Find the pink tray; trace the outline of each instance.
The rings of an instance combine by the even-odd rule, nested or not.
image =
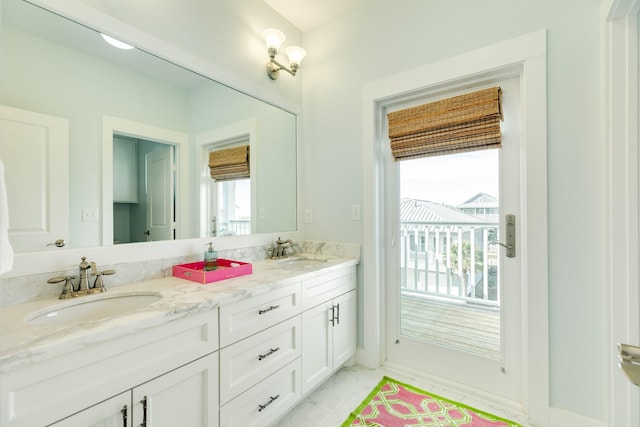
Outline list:
[[[204,261],[177,265],[173,265],[173,276],[199,283],[205,284],[240,276],[252,274],[252,264],[244,262],[218,258],[218,269],[211,271],[204,271]]]

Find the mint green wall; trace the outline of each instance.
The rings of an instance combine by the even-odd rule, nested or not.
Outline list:
[[[304,237],[310,239],[362,242],[362,224],[351,222],[350,205],[362,202],[362,86],[367,82],[540,29],[548,29],[548,187],[551,405],[595,419],[603,419],[603,329],[600,246],[602,226],[600,112],[600,2],[596,0],[535,1],[491,0],[402,0],[370,0],[361,7],[304,33],[304,47],[308,51],[303,70],[304,145],[302,153],[303,195],[302,208],[313,208],[313,224],[302,224]]]

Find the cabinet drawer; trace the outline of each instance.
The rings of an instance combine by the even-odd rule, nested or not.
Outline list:
[[[236,302],[228,305],[221,306],[219,311],[220,319],[220,347],[222,348],[294,316],[301,312],[301,293],[300,282],[274,290],[267,293]]]
[[[300,359],[297,359],[222,407],[220,411],[220,425],[227,427],[265,427],[270,425],[284,414],[298,402],[301,396],[300,391]]]
[[[302,282],[302,305],[305,310],[336,297],[349,291],[356,288],[356,279],[355,266],[330,272],[318,277],[311,278]]]
[[[220,403],[224,404],[239,394],[299,357],[301,353],[301,320],[299,315],[289,320],[276,325],[262,332],[227,347],[220,352]]]

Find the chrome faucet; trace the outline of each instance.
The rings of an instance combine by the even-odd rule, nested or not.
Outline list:
[[[90,263],[86,261],[86,257],[81,257],[81,262],[79,265],[79,278],[78,287],[76,293],[77,296],[83,295],[87,294],[89,290],[89,286],[88,271],[91,267]]]
[[[47,283],[56,283],[65,282],[62,292],[59,299],[66,299],[88,294],[93,293],[106,292],[103,281],[102,276],[115,274],[114,270],[97,271],[96,262],[87,262],[85,257],[81,257],[81,262],[79,265],[79,277],[77,289],[74,285],[72,280],[78,277],[69,275],[62,277],[55,277],[48,280]],[[91,270],[91,275],[96,277],[92,287],[89,282],[89,270]]]
[[[272,247],[267,251],[271,254],[271,259],[277,259],[284,258],[288,256],[287,249],[293,249],[293,242],[291,239],[283,240],[279,237],[274,243]]]

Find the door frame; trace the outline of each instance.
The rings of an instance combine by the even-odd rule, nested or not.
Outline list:
[[[603,374],[608,392],[604,395],[607,426],[640,425],[640,388],[633,386],[622,372],[617,363],[617,343],[640,345],[640,319],[638,311],[640,298],[638,259],[639,255],[640,199],[639,193],[640,161],[639,157],[640,133],[638,116],[640,107],[639,68],[639,22],[640,0],[608,0],[603,8],[603,72],[604,76],[603,175],[605,182],[603,186],[603,234],[602,257],[604,261],[603,288],[603,312],[608,323],[603,344]]]
[[[501,338],[500,347],[501,358],[497,360],[473,353],[405,335],[401,332],[402,314],[400,270],[401,240],[391,247],[385,247],[386,280],[385,299],[386,365],[390,367],[399,366],[403,369],[423,363],[423,357],[428,351],[431,368],[425,368],[421,375],[428,376],[431,382],[445,385],[452,382],[456,382],[456,389],[469,390],[478,395],[488,396],[492,401],[516,411],[522,411],[523,385],[523,307],[521,259],[520,253],[512,260],[507,258],[504,250],[499,250],[500,265],[498,269],[501,278],[500,319]],[[504,115],[502,147],[495,150],[499,165],[499,212],[498,216],[499,234],[504,240],[505,214],[516,215],[517,252],[520,252],[520,222],[524,206],[520,197],[521,157],[524,147],[520,123],[522,99],[520,92],[522,85],[519,67],[508,67],[474,77],[448,82],[445,87],[418,89],[407,94],[409,99],[394,99],[393,111],[402,110],[416,104],[423,104],[497,86],[502,88],[502,108]],[[402,221],[400,217],[401,187],[401,162],[394,161],[387,138],[382,138],[381,154],[386,158],[381,163],[382,172],[385,176],[384,198],[386,202],[386,232],[399,238]],[[387,136],[388,130],[383,116],[382,131]]]
[[[193,234],[188,216],[182,213],[188,212],[192,201],[189,174],[189,163],[188,148],[189,138],[188,134],[144,123],[107,115],[102,115],[102,234],[101,238],[102,246],[109,246],[113,244],[113,135],[117,134],[175,146],[174,161],[177,167],[176,180],[176,214],[174,220],[176,224],[176,239],[184,238]]]
[[[385,250],[391,242],[384,241],[384,202],[380,191],[385,182],[381,166],[380,146],[386,139],[382,132],[385,106],[410,92],[432,88],[466,80],[471,80],[502,70],[519,70],[521,84],[523,152],[521,156],[523,213],[521,211],[522,245],[523,328],[525,333],[523,345],[523,396],[522,409],[534,425],[547,426],[549,418],[549,362],[547,220],[546,109],[546,29],[525,35],[367,83],[363,88],[363,213],[363,279],[361,324],[366,325],[363,329],[362,345],[357,354],[358,363],[371,368],[378,368],[385,360],[384,302]]]

